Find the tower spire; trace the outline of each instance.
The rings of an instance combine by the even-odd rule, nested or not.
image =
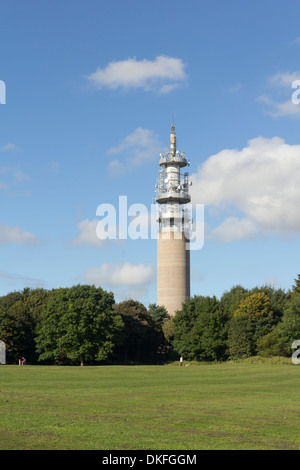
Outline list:
[[[170,142],[170,146],[171,156],[174,157],[175,157],[176,153],[176,141],[175,126],[173,122],[171,127]]]

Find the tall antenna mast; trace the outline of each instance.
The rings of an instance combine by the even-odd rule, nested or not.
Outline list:
[[[189,242],[186,236],[186,230],[189,230],[190,219],[184,205],[191,201],[189,190],[190,183],[187,171],[181,177],[180,170],[189,164],[187,160],[184,152],[177,151],[176,144],[176,138],[174,122],[172,122],[170,138],[170,147],[166,155],[160,154],[160,163],[159,180],[157,186],[156,202],[159,207],[158,213],[159,229],[157,244],[157,305],[165,307],[170,315],[174,316],[177,310],[182,309],[182,304],[190,295],[190,257]],[[172,116],[174,120],[174,112]]]

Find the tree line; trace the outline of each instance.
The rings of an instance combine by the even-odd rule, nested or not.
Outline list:
[[[28,364],[55,364],[59,365],[133,363],[156,364],[174,360],[181,356],[190,361],[224,361],[230,359],[239,359],[254,356],[292,356],[292,342],[300,339],[300,274],[292,287],[288,292],[268,286],[247,289],[239,285],[226,292],[218,299],[214,296],[195,296],[188,299],[174,317],[170,318],[164,308],[151,303],[147,308],[141,303],[135,300],[126,300],[116,304],[113,293],[91,285],[77,285],[72,287],[48,290],[27,288],[19,292],[12,292],[0,298],[0,340],[5,342],[7,363],[17,363],[21,357],[26,357]]]

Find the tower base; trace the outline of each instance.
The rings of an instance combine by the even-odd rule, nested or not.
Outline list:
[[[182,305],[190,295],[190,250],[186,248],[189,243],[182,232],[171,232],[159,232],[157,242],[157,306],[163,306],[167,309],[169,316],[175,316],[177,310],[182,310]]]

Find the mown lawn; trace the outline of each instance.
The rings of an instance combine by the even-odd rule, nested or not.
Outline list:
[[[0,450],[88,449],[111,450],[176,450],[259,449],[270,450],[299,449],[300,439],[300,412],[299,405],[300,365],[240,364],[192,365],[188,367],[170,366],[105,366],[101,367],[13,366],[0,366]]]

